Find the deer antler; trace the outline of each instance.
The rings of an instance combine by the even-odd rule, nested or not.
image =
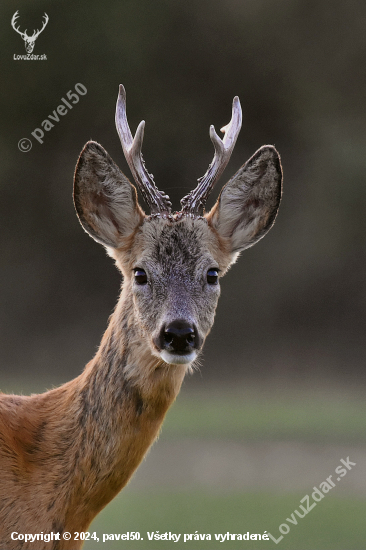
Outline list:
[[[42,32],[48,23],[49,19],[48,15],[45,13],[44,12],[44,16],[42,16],[46,19],[44,20],[42,28],[39,30],[35,30],[32,36],[32,39],[33,37],[35,41],[36,40],[41,32]]]
[[[125,157],[136,183],[141,191],[144,199],[151,209],[151,214],[162,214],[169,217],[171,210],[171,204],[168,195],[158,190],[154,182],[153,176],[147,172],[142,155],[141,151],[144,133],[145,121],[141,121],[136,131],[134,138],[132,136],[127,119],[126,108],[126,93],[123,85],[120,85],[116,109],[116,115],[115,119],[117,131],[119,135]]]
[[[23,39],[23,40],[27,37],[26,30],[23,34],[15,25],[16,25],[16,20],[19,16],[19,10],[17,10],[14,14],[11,21],[11,24],[14,30],[20,34]]]
[[[200,207],[204,208],[207,199],[216,182],[220,177],[229,161],[241,128],[242,120],[242,112],[239,99],[236,95],[233,100],[232,113],[231,122],[220,130],[225,133],[223,140],[218,136],[213,125],[211,125],[209,133],[212,142],[214,146],[215,152],[213,160],[204,176],[199,179],[197,187],[193,190],[180,201],[182,206],[181,213],[194,217],[199,215]]]

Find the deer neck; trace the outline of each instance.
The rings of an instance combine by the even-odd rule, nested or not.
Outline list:
[[[168,365],[153,355],[146,340],[142,336],[135,319],[132,300],[129,293],[123,290],[119,301],[95,358],[91,361],[78,379],[75,395],[78,402],[77,422],[80,434],[77,464],[73,485],[75,489],[75,499],[79,500],[80,506],[74,501],[70,507],[73,517],[77,517],[80,531],[80,517],[84,516],[87,524],[122,488],[128,481],[157,435],[166,413],[178,393],[187,368],[185,365]]]
[[[121,295],[115,310],[110,319],[109,325],[104,335],[99,349],[95,357],[87,366],[80,378],[83,384],[96,392],[103,392],[103,398],[120,399],[120,404],[126,401],[126,397],[132,392],[139,403],[141,411],[148,410],[150,406],[165,403],[168,408],[179,392],[182,381],[187,370],[187,365],[169,365],[152,352],[147,338],[138,323],[133,304],[132,293],[129,287],[123,287]]]

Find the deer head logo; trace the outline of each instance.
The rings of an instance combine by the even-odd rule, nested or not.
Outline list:
[[[47,24],[49,20],[48,14],[44,13],[44,19],[42,28],[39,30],[34,30],[32,36],[27,36],[27,30],[21,32],[16,26],[16,21],[19,16],[19,11],[17,10],[13,16],[11,22],[12,27],[16,32],[20,34],[25,43],[25,48],[27,53],[32,53],[34,48],[35,42],[39,35],[43,31]]]

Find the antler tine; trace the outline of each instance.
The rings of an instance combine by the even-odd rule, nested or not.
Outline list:
[[[17,18],[19,17],[19,10],[17,10],[14,14],[11,21],[11,24],[14,30],[19,33],[22,37],[23,39],[25,35],[26,37],[26,31],[23,33],[15,26]]]
[[[123,85],[120,85],[116,109],[116,116],[115,118],[117,131],[120,139],[125,157],[136,183],[141,191],[144,199],[150,208],[153,215],[160,214],[169,215],[171,211],[171,203],[168,196],[157,189],[152,175],[147,172],[141,152],[144,133],[145,121],[141,121],[138,127],[134,139],[131,133],[127,119],[126,108],[126,93]]]
[[[241,128],[242,120],[242,112],[239,99],[236,95],[233,100],[232,111],[232,117],[230,123],[220,130],[225,133],[223,140],[218,136],[213,125],[211,125],[209,133],[212,142],[214,146],[215,152],[213,160],[204,176],[199,179],[197,187],[181,200],[182,209],[181,212],[192,216],[197,216],[201,207],[204,208],[207,199],[216,182],[220,177],[229,161]]]
[[[42,27],[39,31],[38,29],[34,31],[33,36],[33,37],[37,38],[42,31],[43,31],[49,20],[49,18],[47,14],[45,12],[43,16],[46,19],[43,22]]]

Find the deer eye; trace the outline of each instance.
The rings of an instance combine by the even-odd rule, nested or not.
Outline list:
[[[143,269],[139,268],[135,268],[134,270],[135,282],[139,285],[143,285],[147,284],[147,275],[146,273]]]
[[[218,283],[218,269],[209,269],[207,273],[207,283],[213,285]]]

